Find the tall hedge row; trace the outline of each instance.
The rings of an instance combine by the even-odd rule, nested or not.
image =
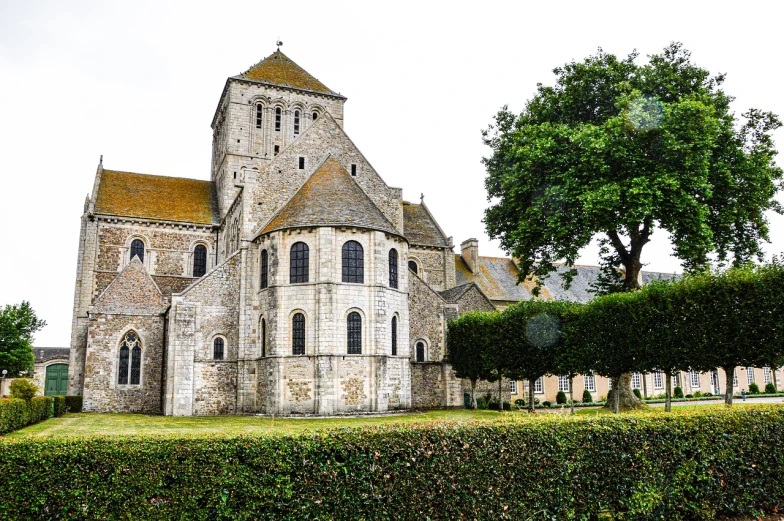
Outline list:
[[[666,415],[632,415],[589,418],[559,416],[545,419],[516,418],[489,424],[444,423],[434,426],[402,426],[359,430],[345,429],[288,437],[121,437],[21,439],[0,444],[0,516],[4,519],[174,519],[191,520],[322,519],[326,520],[555,519],[593,520],[602,510],[612,512],[616,519],[715,519],[721,515],[748,515],[783,507],[784,492],[784,409],[772,407]]]
[[[0,399],[0,435],[16,430],[25,426],[52,417],[53,405],[52,397],[39,396],[33,398],[28,402],[24,400],[15,398],[7,399]]]

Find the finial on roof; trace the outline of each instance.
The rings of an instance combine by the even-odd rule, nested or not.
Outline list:
[[[104,155],[100,155],[99,166],[102,166],[103,156]]]
[[[276,44],[278,48],[279,51],[280,49],[280,48],[283,44],[284,43],[280,40],[277,40]]]
[[[420,204],[422,203],[424,198],[424,194],[422,192],[420,195]]]

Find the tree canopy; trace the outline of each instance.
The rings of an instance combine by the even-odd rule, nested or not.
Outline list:
[[[16,376],[19,372],[32,370],[34,361],[32,342],[34,333],[45,326],[46,322],[37,318],[36,314],[28,302],[24,301],[18,305],[6,305],[0,312],[0,372],[4,369],[8,371],[9,375]]]
[[[760,242],[770,240],[765,211],[783,211],[774,198],[782,183],[782,172],[774,162],[776,152],[770,133],[781,125],[775,114],[750,108],[740,119],[730,110],[733,99],[722,90],[724,74],[715,75],[691,62],[690,53],[675,42],[643,64],[638,64],[636,51],[622,59],[599,49],[596,55],[554,69],[556,80],[553,86],[538,85],[536,93],[518,116],[503,107],[482,137],[493,153],[482,160],[487,169],[486,188],[490,204],[484,219],[489,237],[500,239],[502,247],[521,262],[521,278],[533,273],[540,282],[561,260],[571,267],[582,249],[596,238],[600,244],[603,275],[598,292],[638,289],[643,249],[657,228],[669,232],[675,253],[689,273],[704,270],[712,260],[737,265],[762,257]],[[567,284],[574,272],[566,273]]]

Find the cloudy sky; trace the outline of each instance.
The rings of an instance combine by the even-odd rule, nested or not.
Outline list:
[[[275,50],[275,40],[283,40],[283,51],[327,86],[347,96],[345,129],[389,185],[403,188],[405,198],[416,202],[421,194],[443,228],[456,242],[477,236],[482,255],[504,255],[486,235],[481,221],[486,204],[481,159],[487,152],[479,134],[504,103],[517,112],[532,95],[538,82],[553,83],[552,68],[594,53],[598,47],[623,56],[636,48],[643,56],[658,52],[671,41],[683,41],[696,63],[714,72],[728,72],[725,90],[736,97],[737,114],[752,106],[784,115],[784,72],[779,63],[784,37],[773,2],[582,2],[308,2],[81,2],[0,0],[0,217],[4,245],[0,261],[0,305],[28,300],[49,325],[36,336],[37,346],[68,346],[80,219],[101,153],[107,168],[145,173],[209,179],[211,147],[210,123],[226,78],[241,72]],[[648,270],[672,272],[681,269],[661,231],[643,253]],[[784,251],[784,218],[773,216],[771,253]],[[596,264],[596,249],[587,248],[580,262]],[[784,131],[777,131],[776,140],[784,143]]]

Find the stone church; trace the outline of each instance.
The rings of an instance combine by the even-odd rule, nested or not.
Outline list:
[[[85,411],[159,413],[170,415],[264,414],[309,414],[328,415],[464,405],[463,385],[444,361],[446,320],[470,310],[492,310],[525,297],[526,289],[515,285],[516,268],[510,259],[481,260],[475,239],[464,242],[460,254],[453,253],[453,243],[424,204],[404,201],[401,188],[389,187],[344,131],[344,97],[326,86],[278,50],[241,74],[227,79],[212,122],[213,140],[211,181],[125,172],[99,166],[82,215],[70,354],[69,394],[83,394]]]

